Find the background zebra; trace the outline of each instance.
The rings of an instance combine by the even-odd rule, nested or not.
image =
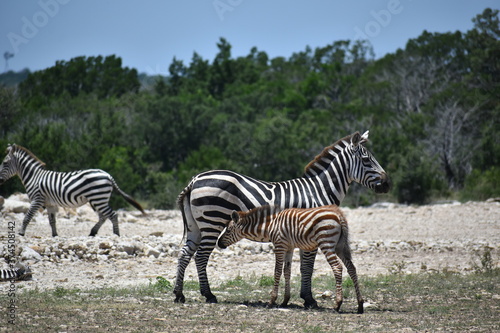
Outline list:
[[[276,205],[282,208],[308,208],[332,204],[339,205],[344,198],[351,183],[355,181],[379,193],[387,193],[390,188],[388,176],[373,156],[363,145],[368,139],[368,131],[362,135],[358,132],[345,137],[328,147],[306,166],[303,177],[281,182],[265,182],[229,171],[215,170],[202,173],[194,177],[187,187],[179,195],[178,202],[183,218],[186,242],[179,255],[177,273],[174,291],[176,302],[184,302],[183,283],[185,270],[194,254],[200,285],[200,293],[206,297],[207,302],[217,302],[216,297],[211,293],[206,270],[207,262],[221,232],[230,220],[232,211],[246,211],[262,205]],[[301,251],[301,263],[302,285],[300,296],[304,299],[306,307],[315,307],[317,304],[312,295],[310,287],[316,251]]]
[[[333,271],[336,281],[336,305],[335,310],[339,311],[343,300],[342,289],[342,264],[338,261],[339,257],[345,265],[354,285],[358,303],[358,313],[363,313],[363,301],[358,283],[356,269],[352,262],[348,234],[348,224],[341,210],[335,205],[305,209],[293,208],[280,211],[270,206],[262,206],[251,210],[247,213],[233,211],[231,221],[218,240],[218,244],[221,248],[225,248],[244,238],[261,242],[273,242],[275,257],[274,287],[271,293],[270,305],[275,305],[278,295],[279,283],[284,264],[285,288],[285,293],[283,302],[281,306],[286,306],[290,298],[290,280],[293,251],[297,248],[308,251],[313,251],[319,248],[325,256]]]
[[[32,274],[33,274],[29,266],[27,266],[18,262],[15,267],[16,268],[10,269],[1,269],[0,272],[0,281],[16,280],[17,281],[24,280],[24,281],[33,279],[32,278]]]
[[[99,220],[90,232],[90,236],[95,236],[107,217],[112,221],[114,234],[119,235],[118,216],[109,205],[109,200],[113,189],[117,190],[128,202],[145,214],[140,204],[120,189],[113,178],[107,173],[101,170],[93,169],[70,172],[60,172],[45,170],[45,164],[26,148],[14,144],[7,147],[7,154],[0,167],[0,185],[15,175],[19,176],[26,189],[31,205],[25,217],[19,234],[23,236],[29,223],[39,208],[46,207],[48,212],[50,225],[52,229],[52,236],[57,236],[55,215],[59,206],[70,208],[80,207],[88,202],[98,214]]]

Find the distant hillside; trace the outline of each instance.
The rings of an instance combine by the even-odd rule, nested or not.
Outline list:
[[[0,74],[0,85],[6,86],[9,87],[17,86],[20,82],[24,81],[30,73],[30,69],[25,69],[19,72],[10,71]]]

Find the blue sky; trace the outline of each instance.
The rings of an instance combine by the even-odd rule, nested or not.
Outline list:
[[[377,58],[404,47],[408,39],[418,37],[424,29],[431,32],[466,31],[473,27],[471,19],[488,7],[496,9],[500,8],[499,0],[357,0],[312,0],[295,1],[287,0],[143,0],[0,0],[0,53],[2,54],[0,72],[4,71],[5,64],[3,56],[6,51],[15,54],[9,61],[9,69],[17,71],[26,68],[38,70],[53,66],[57,60],[68,60],[77,56],[116,55],[122,58],[124,65],[149,74],[166,74],[174,56],[188,65],[195,51],[205,59],[212,60],[217,52],[216,44],[222,36],[231,44],[233,57],[247,55],[253,46],[267,53],[271,58],[279,56],[289,57],[295,52],[303,51],[308,44],[312,48],[325,46],[337,40],[367,38],[373,45]]]

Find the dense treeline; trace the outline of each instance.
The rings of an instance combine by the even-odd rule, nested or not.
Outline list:
[[[425,31],[417,38],[409,40],[405,48],[375,61],[370,44],[362,41],[336,41],[329,45],[295,53],[289,57],[269,58],[265,52],[254,48],[244,57],[232,58],[230,43],[223,38],[217,43],[218,53],[211,62],[195,53],[189,65],[173,58],[167,77],[156,76],[154,83],[141,88],[137,70],[122,67],[120,57],[83,57],[57,62],[54,67],[32,73],[15,89],[4,87],[0,89],[0,146],[14,142],[30,149],[52,169],[64,171],[86,168],[101,168],[111,173],[125,191],[131,193],[151,207],[171,208],[179,192],[197,172],[215,168],[225,168],[267,180],[283,180],[300,176],[304,167],[323,147],[352,132],[370,130],[370,149],[393,179],[394,190],[382,199],[411,203],[424,203],[438,198],[481,199],[500,195],[500,102],[500,28],[497,10],[488,9],[473,19],[474,28],[468,32],[432,33]],[[366,204],[376,199],[374,194],[354,186],[347,198],[350,204]],[[0,189],[0,195],[23,189],[20,182],[11,181]]]

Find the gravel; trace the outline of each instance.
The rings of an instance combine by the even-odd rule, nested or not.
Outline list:
[[[109,220],[104,224],[96,237],[89,237],[90,230],[97,221],[97,216],[87,204],[75,210],[60,209],[57,218],[58,237],[52,237],[46,211],[37,214],[28,227],[25,236],[16,235],[16,253],[22,261],[29,264],[33,272],[33,280],[20,282],[22,289],[53,289],[58,287],[83,289],[143,285],[161,276],[173,282],[176,274],[177,259],[182,243],[183,226],[180,212],[176,210],[147,210],[148,216],[143,216],[137,211],[118,211],[121,237],[114,235]],[[490,252],[493,267],[499,267],[500,239],[500,203],[497,199],[484,202],[452,202],[423,206],[409,206],[390,203],[380,203],[367,208],[342,208],[349,221],[353,259],[360,276],[393,273],[403,274],[442,271],[465,274],[481,268],[481,256]],[[208,276],[213,286],[239,276],[273,276],[274,260],[272,244],[251,242],[243,240],[225,250],[215,249],[208,265]],[[29,205],[26,196],[18,194],[1,201],[0,257],[7,257],[8,222],[14,222],[18,231]],[[326,274],[333,275],[322,254],[318,254],[314,275]],[[185,280],[198,279],[193,259],[186,271]],[[299,275],[299,255],[296,249],[294,256],[292,275]]]

